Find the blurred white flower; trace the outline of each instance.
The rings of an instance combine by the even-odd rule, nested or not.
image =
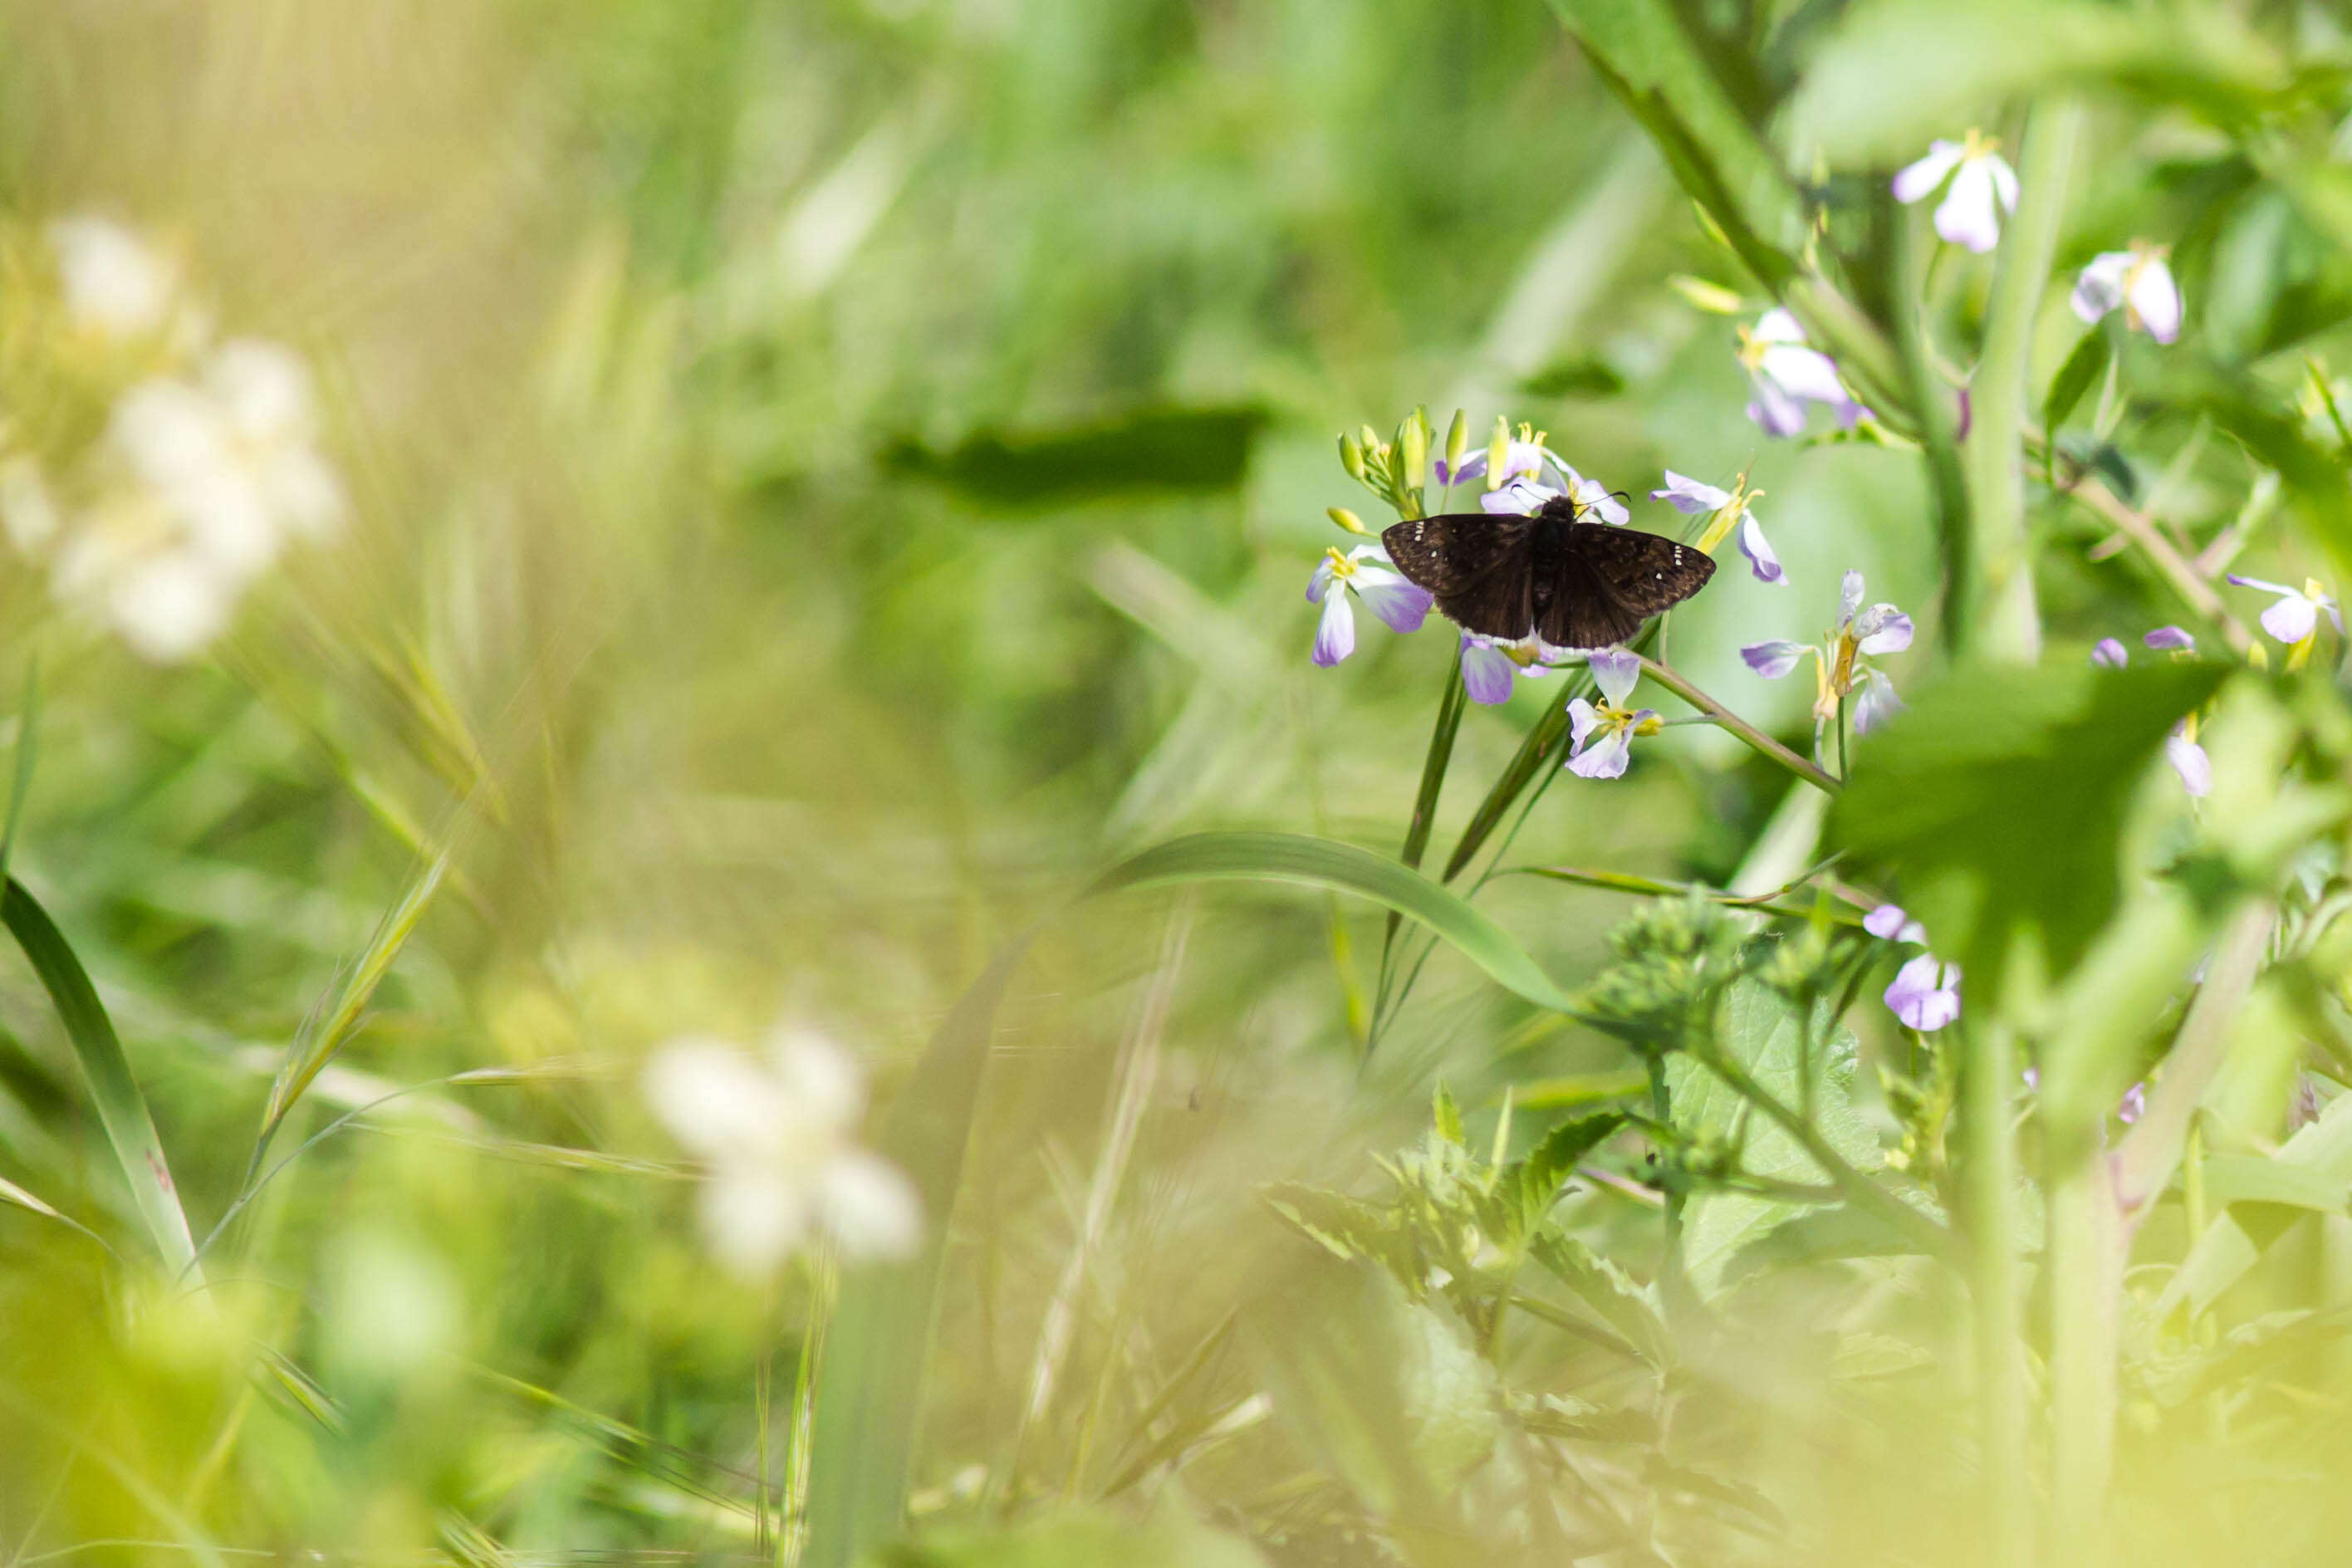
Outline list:
[[[2165,259],[2166,248],[2135,241],[2128,250],[2101,253],[2082,269],[2069,300],[2078,318],[2093,325],[2119,306],[2124,310],[2127,327],[2145,331],[2159,343],[2171,344],[2179,334],[2183,310],[2180,295]]]
[[[855,1058],[838,1045],[811,1031],[786,1028],[772,1037],[764,1064],[722,1040],[703,1037],[684,1037],[663,1047],[648,1065],[643,1080],[652,1108],[679,1142],[705,1163],[700,1214],[705,1237],[722,1261],[746,1279],[765,1276],[815,1236],[827,1237],[850,1257],[898,1258],[911,1254],[921,1238],[920,1201],[912,1184],[898,1167],[854,1142],[865,1099],[862,1073]]]
[[[1799,436],[1804,430],[1809,404],[1818,402],[1832,409],[1843,426],[1851,429],[1866,412],[1843,386],[1833,361],[1827,354],[1807,345],[1802,327],[1788,310],[1777,307],[1761,316],[1752,328],[1738,326],[1739,361],[1749,376],[1756,395],[1745,411],[1768,435],[1779,438]]]
[[[55,221],[47,226],[47,238],[57,258],[67,315],[78,325],[116,338],[140,337],[163,326],[169,314],[178,282],[177,268],[126,226],[103,217],[82,216]]]
[[[1971,128],[1962,142],[1935,140],[1928,153],[1899,173],[1893,181],[1893,195],[1906,205],[1931,195],[1949,180],[1949,188],[1933,216],[1938,237],[1979,254],[1990,251],[1998,243],[2002,212],[2014,212],[2019,197],[2018,179],[2010,165],[1997,154],[1998,142]]]

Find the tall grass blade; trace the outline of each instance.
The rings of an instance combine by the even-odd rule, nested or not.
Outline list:
[[[100,1120],[131,1190],[137,1211],[161,1258],[172,1273],[200,1284],[192,1236],[148,1107],[133,1076],[124,1050],[91,981],[65,937],[22,883],[10,876],[0,897],[0,917],[47,989],[89,1082]]]
[[[1449,664],[1446,686],[1434,723],[1408,830],[1399,858],[1404,866],[1418,869],[1425,854],[1460,721],[1466,705],[1466,687],[1461,676],[1459,647]],[[1381,960],[1384,973],[1402,915],[1392,910],[1385,925]]]

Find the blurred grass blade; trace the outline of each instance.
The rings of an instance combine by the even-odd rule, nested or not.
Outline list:
[[[1012,508],[1055,505],[1087,498],[1154,490],[1202,492],[1229,489],[1242,482],[1258,431],[1268,422],[1265,410],[1253,405],[1150,408],[1106,422],[1014,433],[981,431],[952,448],[939,451],[912,441],[901,441],[887,453],[890,466],[942,483],[982,502]]]
[[[1570,720],[1564,701],[1549,706],[1472,816],[1444,867],[1442,880],[1450,882],[1460,874],[1503,820],[1509,809],[1569,731]],[[1570,696],[1582,695],[1590,678],[1580,673],[1570,689]]]
[[[1426,849],[1455,739],[1467,700],[1458,646],[1448,666],[1446,686],[1434,723],[1407,834],[1399,857],[1403,865],[1418,870]],[[1381,960],[1384,971],[1402,914],[1392,910],[1385,925]]]
[[[1354,846],[1302,836],[1269,833],[1220,832],[1188,836],[1135,856],[1098,879],[1091,892],[1213,880],[1255,879],[1293,882],[1364,897],[1421,921],[1504,986],[1539,1006],[1571,1015],[1578,1011],[1512,937],[1466,900],[1405,867]]]
[[[0,896],[0,916],[47,989],[89,1081],[100,1121],[131,1192],[135,1206],[163,1261],[173,1274],[200,1284],[192,1236],[149,1110],[117,1035],[88,974],[61,932],[22,883],[11,876]]]
[[[331,1005],[314,1010],[299,1031],[271,1089],[245,1179],[249,1184],[259,1168],[272,1137],[292,1106],[348,1039],[365,1007],[429,905],[446,872],[450,853],[446,849],[421,870],[395,906],[383,918],[365,949],[349,967]]]
[[[1027,951],[1033,932],[1011,942],[950,1012],[900,1093],[877,1139],[877,1151],[898,1163],[919,1187],[928,1225],[926,1247],[910,1261],[845,1268],[817,1373],[805,1563],[813,1568],[850,1568],[897,1532],[914,1449],[940,1285],[954,1205],[995,1016],[1010,976]]]
[[[24,693],[20,705],[12,784],[4,828],[0,830],[0,879],[5,879],[9,869],[37,762],[39,708],[38,664],[37,658],[28,668]]]
[[[112,1249],[102,1237],[17,1184],[0,1177],[0,1201],[57,1221],[95,1242],[110,1253]]]

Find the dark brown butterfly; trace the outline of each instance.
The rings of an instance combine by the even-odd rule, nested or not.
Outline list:
[[[1403,576],[1432,593],[1442,613],[1473,633],[1511,641],[1536,634],[1553,647],[1581,649],[1613,646],[1632,637],[1646,619],[1695,595],[1709,581],[1717,564],[1706,552],[1670,539],[1629,528],[1581,521],[1584,508],[1567,496],[1553,496],[1534,515],[1450,514],[1401,521],[1384,531],[1381,542]]]

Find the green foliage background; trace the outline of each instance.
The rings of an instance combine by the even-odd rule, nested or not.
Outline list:
[[[2200,1115],[2213,1157],[2154,1210],[2121,1305],[2117,1440],[2102,1546],[2130,1561],[2329,1563],[2340,1534],[2352,1158],[2331,1105],[2351,1057],[2335,918],[2347,735],[2332,639],[2303,679],[2238,678],[2222,697],[2214,807],[2188,824],[2150,752],[2219,666],[2097,688],[2075,675],[2095,640],[2179,619],[2231,646],[2158,563],[2041,480],[2088,473],[2190,554],[2237,527],[2247,570],[2291,583],[2352,566],[2345,438],[2318,403],[2352,321],[2351,34],[2324,4],[1972,5],[1534,0],[574,0],[161,3],[0,12],[0,365],[46,221],[97,210],[166,235],[227,324],[299,344],[316,366],[352,525],[291,560],[204,664],[161,671],[49,605],[37,573],[0,571],[0,685],[40,672],[9,742],[32,782],[6,859],[93,979],[168,1159],[205,1281],[159,1267],[89,1044],[29,963],[0,963],[0,1176],[39,1206],[0,1206],[0,1551],[8,1562],[230,1562],[250,1552],[521,1563],[737,1556],[950,1563],[1986,1562],[1962,1195],[1942,1145],[1958,1071],[1895,1027],[1858,966],[1844,996],[1721,977],[1761,918],[1615,887],[1507,876],[1476,887],[1476,924],[1393,867],[1453,651],[1441,625],[1314,669],[1305,583],[1348,485],[1331,436],[1414,406],[1524,418],[1613,490],[1748,471],[1792,587],[1727,570],[1666,632],[1677,668],[1801,751],[1809,692],[1747,673],[1740,643],[1818,635],[1850,566],[1922,627],[1893,672],[1925,723],[1865,745],[1832,828],[1876,874],[1908,872],[1992,1005],[2134,1004],[2052,1091],[2088,1126],[2160,1056],[2232,898],[2284,899],[2292,917]],[[1766,303],[1825,279],[1867,327],[1916,310],[1958,343],[1999,310],[1995,262],[1907,263],[1884,178],[1927,142],[2079,92],[2088,125],[2047,297],[2027,300],[2028,423],[2054,415],[2026,510],[2050,678],[1954,668],[1932,414],[1875,397],[1894,438],[1768,444],[1748,419],[1731,319],[1697,309],[1677,275]],[[642,1100],[643,1058],[682,1033],[756,1039],[782,1017],[821,1026],[872,1065],[878,1139],[931,1186],[935,1257],[898,1269],[730,1281],[695,1240],[690,1173]],[[1643,742],[1624,781],[1548,785],[1508,859],[1724,888],[1781,813],[1811,847],[1819,803],[1726,735],[1697,726]],[[2063,282],[2136,235],[2169,241],[2191,327],[2172,349],[2107,329],[2070,399],[2046,397],[2082,338]],[[1465,718],[1432,844],[1445,851],[1564,681]],[[2024,1382],[2041,1390],[2066,1317],[2038,1262],[2044,1191],[2019,1183]],[[1368,1057],[1363,1028],[1389,925],[1384,900],[1449,936]],[[1881,1196],[1864,1202],[1702,1066],[1712,1057],[1794,1104]],[[1692,1202],[1683,1285],[1660,1228],[1657,1153]],[[1208,830],[1318,837],[1128,863]],[[810,1494],[890,1528],[802,1537]],[[2077,994],[2066,975],[2138,952],[2150,973]],[[1132,1151],[1104,1157],[1120,1096],[1141,1097]],[[1236,867],[1286,879],[1160,892]],[[2150,865],[2194,893],[2149,912]]]

